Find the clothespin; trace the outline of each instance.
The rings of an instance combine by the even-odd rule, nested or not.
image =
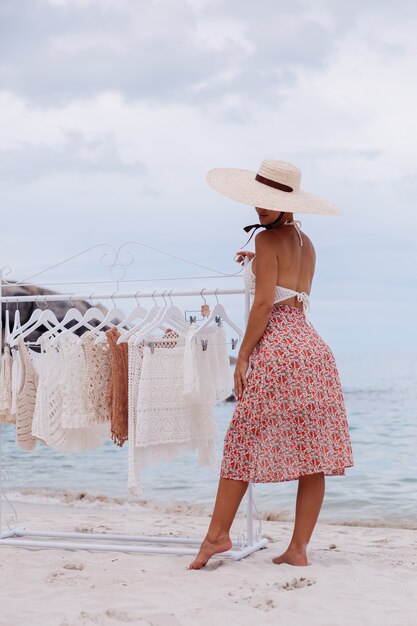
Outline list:
[[[238,338],[234,339],[233,337],[231,340],[232,350],[236,349],[238,342]]]
[[[206,339],[202,339],[201,342],[202,347],[203,351],[206,351],[208,346],[208,340]]]
[[[221,317],[219,316],[215,316],[215,321],[220,328],[221,325]]]
[[[152,341],[148,341],[147,344],[150,349],[152,355],[153,354],[154,354],[155,347],[155,343]]]
[[[190,314],[189,319],[190,325],[194,323],[196,323],[197,319],[197,316],[191,316]]]

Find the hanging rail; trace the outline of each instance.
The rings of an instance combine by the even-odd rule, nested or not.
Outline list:
[[[213,295],[215,296],[222,295],[241,295],[245,293],[245,289],[204,289],[200,290],[192,290],[176,291],[172,289],[168,289],[161,291],[155,290],[151,292],[128,292],[98,293],[94,292],[79,294],[42,294],[22,296],[0,296],[0,302],[4,303],[23,302],[44,302],[82,300],[89,300],[93,297],[95,301],[105,299],[127,299],[181,297],[201,296],[202,291],[205,296]]]
[[[105,535],[96,533],[67,532],[50,530],[38,531],[17,527],[17,513],[12,520],[13,527],[2,532],[2,497],[11,506],[2,490],[2,424],[0,424],[0,545],[57,549],[132,552],[139,553],[198,554],[198,549],[190,546],[200,544],[201,540],[184,537],[173,537],[134,535]],[[222,295],[245,295],[245,323],[247,323],[250,307],[250,294],[244,289],[210,289],[177,291],[167,289],[162,291],[121,293],[118,289],[119,283],[124,277],[114,280],[117,287],[115,292],[107,294],[92,293],[88,294],[46,294],[23,296],[3,296],[3,288],[17,286],[4,280],[4,269],[0,269],[0,325],[2,318],[2,303],[69,301],[76,300],[107,299],[133,299],[143,298],[195,296]],[[249,483],[245,510],[246,530],[240,532],[232,550],[220,555],[229,557],[233,560],[238,560],[266,546],[268,542],[262,535],[262,527],[259,521],[255,531],[254,526],[254,516],[256,509],[253,494],[253,484]],[[108,265],[110,274],[115,267],[122,267],[123,271],[129,263],[120,263],[120,251],[126,244],[118,248],[113,264]],[[91,248],[67,260],[77,257],[92,249]],[[0,331],[0,355],[2,346],[2,335]],[[62,265],[65,261],[50,267]],[[98,284],[91,280],[91,285]],[[45,273],[49,268],[38,274]],[[112,540],[116,543],[107,543]]]

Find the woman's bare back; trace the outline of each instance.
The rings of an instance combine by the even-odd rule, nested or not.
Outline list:
[[[303,245],[301,247],[299,238],[296,227],[289,225],[284,227],[269,230],[268,235],[273,241],[276,252],[277,264],[277,270],[276,285],[300,292],[304,292],[310,294],[315,268],[316,255],[313,244],[306,234],[299,231],[302,238]],[[296,295],[282,302],[282,304],[290,304],[302,308],[302,303],[298,301]],[[254,257],[252,264],[252,270],[256,276],[256,257]]]

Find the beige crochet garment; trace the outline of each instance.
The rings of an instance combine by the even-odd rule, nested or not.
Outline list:
[[[17,396],[16,413],[16,442],[19,448],[30,452],[35,447],[37,439],[32,434],[32,424],[35,407],[38,382],[39,378],[34,366],[31,361],[22,338],[18,345],[20,359],[21,377],[21,381]]]
[[[93,331],[88,331],[82,336],[81,343],[85,357],[86,367],[84,384],[86,391],[86,399],[88,419],[90,425],[109,421],[110,417],[109,405],[107,399],[107,391],[109,383],[111,370],[111,352],[107,341],[101,341],[96,345],[97,334]]]
[[[12,387],[12,358],[8,346],[5,346],[4,352],[1,359],[0,376],[0,423],[16,423],[16,415],[11,413]]]
[[[121,446],[127,441],[128,437],[128,346],[126,342],[117,346],[117,341],[121,334],[116,327],[106,331],[106,335],[111,355],[111,367],[107,393],[107,398],[110,412],[111,432],[112,440],[116,445]]]

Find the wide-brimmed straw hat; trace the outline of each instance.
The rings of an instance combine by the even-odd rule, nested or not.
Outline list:
[[[287,162],[276,160],[264,160],[257,172],[232,168],[218,168],[210,170],[207,175],[207,180],[212,188],[227,197],[255,207],[278,211],[318,214],[342,214],[341,210],[332,203],[300,189],[301,173],[299,168]]]

